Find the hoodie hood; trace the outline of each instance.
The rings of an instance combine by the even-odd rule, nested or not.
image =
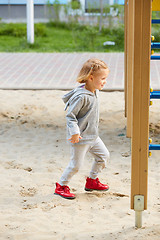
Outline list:
[[[85,94],[93,96],[97,95],[97,89],[95,93],[95,94],[84,88],[85,85],[82,85],[78,87],[69,92],[62,97],[62,99],[66,105],[64,110],[68,110],[67,109],[70,103],[74,98],[79,96],[80,95]]]

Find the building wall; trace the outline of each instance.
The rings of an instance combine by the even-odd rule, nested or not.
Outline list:
[[[26,22],[26,5],[0,5],[0,18],[1,18],[3,22]],[[34,5],[34,21],[37,22],[46,22],[54,18],[54,13],[53,8],[48,8],[48,6],[46,5]],[[62,5],[60,13],[60,17],[61,21],[65,21],[66,20],[64,12],[64,8]]]
[[[26,4],[23,3],[28,1],[26,0],[0,0],[0,18],[5,22],[26,22]],[[39,4],[34,4],[34,21],[37,22],[46,22],[50,20],[51,19],[55,19],[54,12],[53,8],[47,8],[49,7],[45,4],[40,4],[40,2],[44,2],[48,0],[34,0],[34,3],[39,1]],[[89,18],[87,14],[85,14],[86,2],[88,1],[92,2],[93,0],[78,0],[81,2],[82,10],[79,11],[79,19],[83,19],[84,24],[85,23],[85,19],[83,18],[86,18],[86,22],[88,23],[87,19],[92,18],[94,18],[92,16],[90,17]],[[64,6],[62,5],[60,12],[60,20],[63,21],[67,21],[68,19],[66,15],[65,14]],[[113,4],[113,2],[118,1],[119,0],[105,0],[105,2],[110,2],[108,3]],[[74,17],[75,13],[72,9],[69,14]],[[68,2],[72,0],[60,0],[62,1],[67,3]],[[15,3],[16,2],[18,3],[18,1],[24,4],[16,4]],[[8,2],[12,3],[14,2],[14,4],[7,4]],[[94,1],[98,1],[99,3],[99,0],[94,0]],[[53,2],[53,0],[49,1]],[[97,19],[97,17],[94,17],[95,18]]]
[[[22,5],[26,5],[27,1],[28,0],[0,0],[0,5],[3,4],[8,4],[6,5],[10,4],[12,5],[17,4],[15,5],[19,4]],[[33,0],[34,4],[35,4],[39,5],[37,4],[43,5],[48,3],[48,1],[52,4],[54,1],[55,0]],[[68,0],[59,0],[59,3],[62,4],[67,4]]]

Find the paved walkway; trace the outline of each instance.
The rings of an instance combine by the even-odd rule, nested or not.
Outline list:
[[[82,65],[85,61],[91,57],[96,57],[105,61],[108,65],[110,69],[110,73],[108,79],[107,84],[104,90],[124,90],[124,53],[0,53],[0,89],[71,89],[78,85],[75,81],[77,75]],[[151,86],[155,89],[160,89],[160,61],[151,61]]]

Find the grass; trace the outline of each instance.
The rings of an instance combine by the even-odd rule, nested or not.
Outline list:
[[[103,29],[101,34],[98,32],[97,28],[93,27],[81,26],[75,25],[71,27],[69,25],[61,26],[54,26],[54,24],[35,24],[35,40],[34,44],[27,44],[26,28],[26,24],[5,24],[0,23],[0,52],[81,52],[85,51],[96,52],[103,52],[124,51],[124,31],[122,27],[119,29]],[[117,45],[113,46],[103,46],[104,41],[115,41]]]

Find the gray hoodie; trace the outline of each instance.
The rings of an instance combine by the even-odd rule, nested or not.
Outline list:
[[[63,100],[66,105],[65,108],[66,111],[68,107],[68,111],[66,115],[67,123],[67,139],[69,139],[72,135],[76,134],[80,134],[82,138],[77,144],[87,144],[93,142],[98,136],[99,111],[98,108],[98,91],[97,89],[95,93],[93,93],[85,89],[84,86],[79,86],[63,96]]]

